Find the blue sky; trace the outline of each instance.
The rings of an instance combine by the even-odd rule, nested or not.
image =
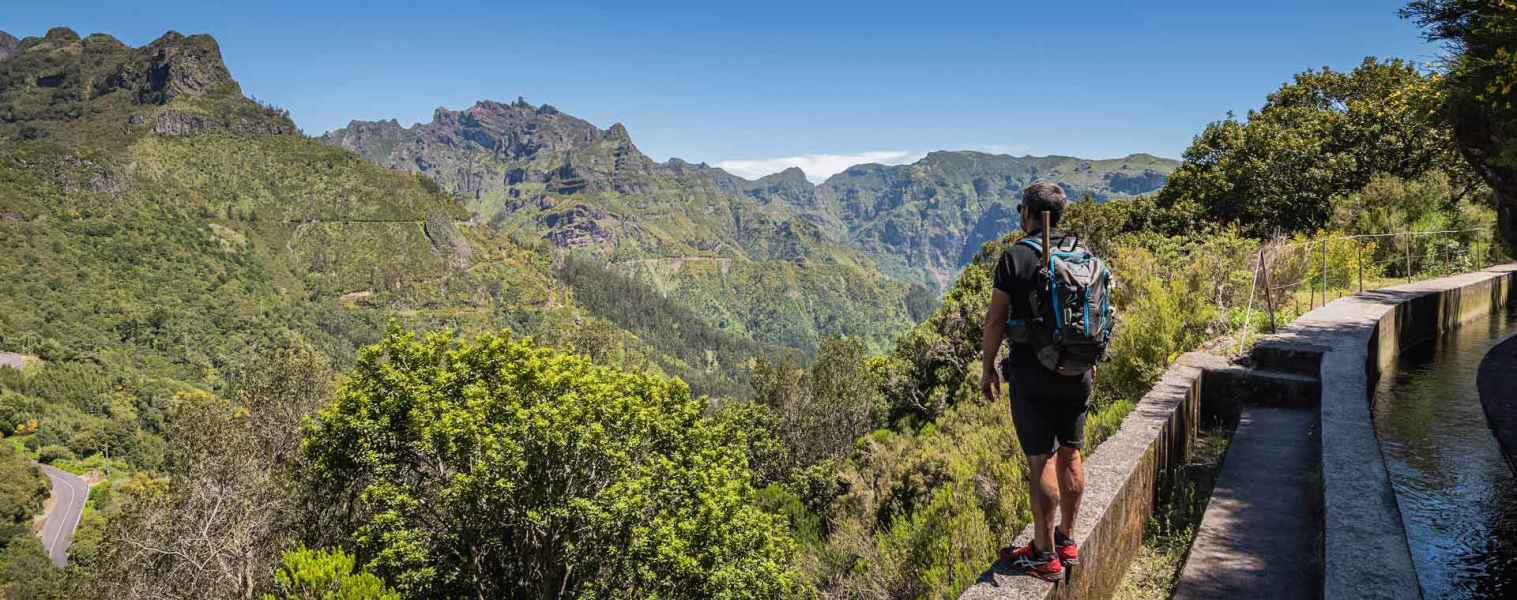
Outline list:
[[[1236,2],[825,2],[527,2],[83,2],[7,0],[0,28],[17,36],[40,35],[53,25],[112,34],[133,45],[146,44],[166,30],[213,33],[220,42],[226,61],[247,94],[289,109],[299,126],[314,135],[356,119],[398,119],[404,124],[429,120],[434,107],[463,108],[480,99],[544,101],[605,128],[622,121],[639,147],[659,161],[673,156],[727,166],[747,176],[798,164],[816,179],[855,160],[904,161],[939,148],[1106,158],[1140,151],[1177,158],[1202,126],[1232,111],[1243,114],[1295,73],[1313,67],[1351,68],[1367,55],[1434,61],[1439,53],[1395,14],[1403,2],[1378,0]]]

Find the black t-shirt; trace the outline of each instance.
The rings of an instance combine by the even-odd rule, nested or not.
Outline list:
[[[1010,319],[1029,319],[1033,317],[1029,294],[1037,292],[1043,283],[1039,275],[1043,259],[1041,254],[1025,244],[1018,242],[1007,248],[1003,253],[994,273],[994,288],[1002,291],[1010,296]],[[1041,366],[1036,355],[1036,349],[1028,344],[1019,344],[1007,339],[1010,355],[1004,366],[1011,367]],[[1055,229],[1049,233],[1052,240],[1057,247],[1064,239],[1067,234]],[[1040,229],[1027,235],[1042,245],[1042,237]]]

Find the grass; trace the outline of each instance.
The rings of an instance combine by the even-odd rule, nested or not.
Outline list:
[[[1161,600],[1169,598],[1173,591],[1212,491],[1218,470],[1233,433],[1231,426],[1215,426],[1200,430],[1191,460],[1180,468],[1173,483],[1161,492],[1160,501],[1145,527],[1144,541],[1113,596],[1114,600]]]

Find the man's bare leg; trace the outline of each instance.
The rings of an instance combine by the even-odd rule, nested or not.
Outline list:
[[[1054,548],[1053,523],[1053,515],[1059,503],[1059,480],[1052,459],[1053,455],[1044,455],[1028,456],[1029,469],[1030,501],[1034,523],[1034,546],[1040,552],[1051,552]]]
[[[1061,516],[1059,526],[1064,535],[1073,536],[1076,519],[1083,494],[1085,480],[1080,449],[1061,447],[1057,450],[1056,467],[1058,482],[1058,500]]]

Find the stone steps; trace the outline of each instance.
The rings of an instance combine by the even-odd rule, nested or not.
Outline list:
[[[1184,600],[1221,597],[1258,598],[1317,598],[1321,591],[1321,500],[1319,410],[1322,394],[1321,363],[1327,347],[1270,340],[1255,346],[1246,366],[1232,365],[1207,371],[1202,384],[1206,390],[1203,417],[1238,423],[1172,598]]]

